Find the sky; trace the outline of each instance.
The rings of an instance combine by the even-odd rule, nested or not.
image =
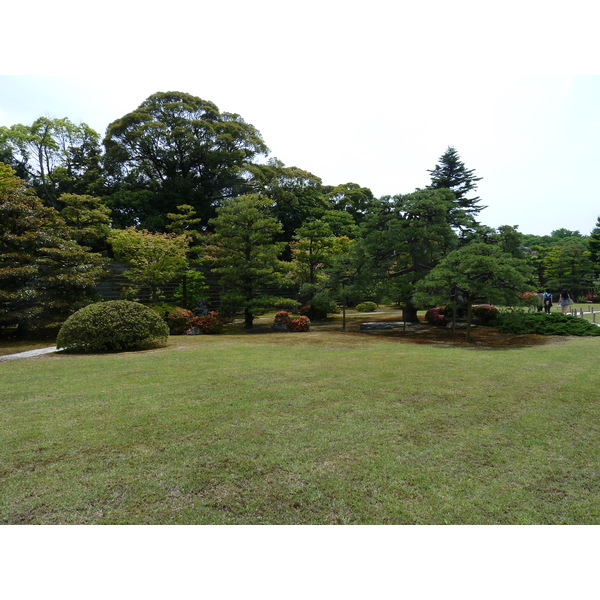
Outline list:
[[[516,225],[521,232],[544,235],[562,227],[588,235],[600,214],[599,192],[595,184],[600,155],[600,82],[591,2],[573,2],[568,9],[557,2],[506,1],[500,5],[470,1],[411,3],[400,0],[292,2],[222,0],[218,3],[173,1],[167,6],[125,0],[105,2],[83,12],[79,3],[63,0],[54,3],[24,2],[7,10],[13,22],[27,23],[25,29],[10,26],[0,42],[4,57],[0,79],[0,125],[31,124],[38,116],[67,117],[76,123],[85,122],[103,135],[110,123],[131,111],[157,91],[182,91],[213,102],[223,111],[238,113],[261,132],[272,157],[316,174],[327,186],[351,182],[370,188],[377,197],[410,192],[429,183],[429,174],[449,145],[457,150],[466,167],[482,178],[477,191],[484,209],[479,220],[487,226]]]

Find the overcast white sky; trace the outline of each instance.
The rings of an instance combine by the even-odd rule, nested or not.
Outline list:
[[[371,188],[376,196],[410,192],[429,183],[429,172],[449,145],[456,147],[467,167],[483,178],[477,191],[486,207],[479,219],[488,226],[518,225],[521,232],[542,235],[563,227],[589,235],[600,213],[597,173],[600,161],[600,79],[594,5],[589,1],[565,3],[520,0],[497,3],[431,0],[427,2],[327,0],[294,2],[268,0],[154,3],[110,0],[91,6],[65,0],[49,3],[21,1],[18,7],[8,7],[0,47],[4,57],[0,79],[0,125],[28,123],[43,115],[87,123],[103,135],[109,123],[134,109],[153,92],[179,90],[215,102],[222,111],[236,112],[260,130],[272,154],[288,165],[309,170],[330,185],[352,182]]]

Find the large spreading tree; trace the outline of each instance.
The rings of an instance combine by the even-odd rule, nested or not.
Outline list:
[[[455,250],[442,259],[439,264],[415,285],[414,303],[424,308],[439,304],[446,304],[466,308],[467,316],[467,328],[466,333],[467,341],[471,341],[472,305],[481,302],[497,302],[510,305],[516,301],[518,292],[525,290],[531,277],[531,270],[526,261],[503,251],[500,246],[479,242],[474,242]]]
[[[287,167],[279,160],[274,158],[262,165],[251,165],[249,169],[250,176],[249,184],[254,192],[269,197],[272,202],[273,215],[277,218],[282,227],[280,239],[287,242],[292,240],[298,228],[302,226],[306,221],[320,218],[331,208],[331,204],[326,195],[320,178],[305,170],[295,167]]]
[[[17,124],[10,127],[0,127],[0,154],[5,162],[14,168],[19,176],[32,184],[37,194],[46,204],[56,208],[62,207],[58,199],[61,194],[97,194],[101,192],[104,183],[101,171],[101,152],[98,133],[84,123],[77,125],[67,118],[55,119],[40,117],[30,125]]]
[[[376,209],[367,214],[361,226],[361,236],[352,247],[352,254],[355,265],[352,286],[356,289],[364,289],[364,298],[379,296],[392,299],[404,305],[404,319],[409,322],[417,320],[417,309],[412,300],[413,286],[438,264],[440,260],[456,247],[457,237],[452,227],[449,216],[453,207],[454,195],[447,189],[434,190],[424,189],[409,194],[383,198]]]
[[[191,205],[205,225],[215,214],[215,210],[224,200],[235,196],[247,189],[247,166],[257,155],[266,154],[267,148],[258,130],[243,120],[239,115],[220,111],[215,104],[189,94],[178,92],[160,92],[150,96],[136,110],[109,124],[104,142],[106,150],[105,163],[113,188],[110,197],[110,205],[116,213],[130,216],[129,225],[139,225],[155,231],[165,230],[167,223],[167,213],[173,213],[179,205]],[[132,205],[137,209],[131,214]]]

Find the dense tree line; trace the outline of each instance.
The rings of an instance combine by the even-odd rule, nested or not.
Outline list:
[[[268,149],[259,131],[237,114],[222,112],[213,103],[181,92],[154,93],[137,108],[108,125],[104,138],[85,124],[76,125],[68,119],[39,118],[32,124],[0,128],[0,284],[0,325],[28,326],[58,318],[90,300],[106,260],[117,258],[129,261],[130,296],[146,286],[153,300],[159,300],[164,282],[181,278],[181,301],[189,303],[189,290],[203,288],[198,266],[219,275],[224,305],[243,307],[247,326],[251,328],[254,315],[270,303],[284,302],[276,294],[266,298],[261,289],[294,289],[296,299],[325,314],[337,299],[349,302],[372,300],[404,305],[406,320],[413,320],[420,305],[440,300],[436,287],[466,305],[493,296],[493,286],[502,290],[504,302],[523,288],[568,287],[575,296],[600,293],[600,217],[590,237],[563,229],[546,236],[525,235],[506,225],[495,230],[478,223],[481,199],[475,195],[480,177],[464,165],[456,149],[449,146],[432,170],[430,185],[409,193],[375,198],[370,190],[355,183],[324,185],[319,176],[268,157]],[[470,287],[449,276],[467,263],[481,269],[511,265],[502,280],[480,272],[471,277],[494,284]],[[477,248],[480,257],[488,255],[490,259],[475,261],[472,255]]]

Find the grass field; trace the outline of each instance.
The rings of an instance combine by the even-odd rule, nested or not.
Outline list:
[[[0,364],[0,517],[3,523],[90,524],[594,524],[600,523],[600,401],[598,396],[600,345],[597,338],[555,338],[543,345],[500,350],[407,343],[400,338],[316,329],[302,334],[199,336],[170,337],[169,348],[149,352],[78,356],[61,354]]]

